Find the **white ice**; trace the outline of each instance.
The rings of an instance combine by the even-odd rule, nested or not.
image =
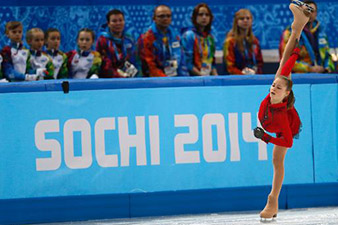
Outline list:
[[[212,214],[183,215],[177,216],[155,217],[124,219],[98,220],[94,221],[71,222],[61,223],[52,223],[52,225],[254,225],[258,224],[263,225],[263,224],[296,225],[338,225],[338,207],[326,207],[324,208],[306,208],[302,209],[280,210],[277,216],[277,218],[271,221],[262,221],[260,220],[258,211],[222,213]]]

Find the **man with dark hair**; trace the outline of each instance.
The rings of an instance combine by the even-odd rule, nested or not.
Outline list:
[[[122,78],[135,77],[138,71],[135,66],[135,40],[133,36],[125,31],[125,20],[123,12],[117,9],[113,9],[108,12],[106,16],[107,23],[102,26],[102,31],[99,35],[97,42],[96,49],[102,56],[102,62],[101,71],[98,77],[105,78]]]
[[[298,60],[293,68],[293,72],[298,73],[321,73],[332,72],[335,70],[333,62],[329,53],[329,44],[327,40],[327,36],[320,25],[319,21],[316,19],[317,15],[317,5],[314,1],[310,0],[306,0],[303,2],[314,8],[314,12],[310,15],[310,19],[309,21],[303,30],[300,40],[300,51]],[[290,27],[289,27],[283,32],[279,46],[280,56],[282,56],[285,46],[290,36],[291,32]]]
[[[153,18],[153,23],[146,33],[141,35],[138,42],[140,58],[142,63],[143,76],[161,77],[172,76],[187,76],[188,74],[184,58],[183,50],[180,44],[180,38],[178,33],[171,28],[172,11],[167,5],[159,5],[154,9]]]

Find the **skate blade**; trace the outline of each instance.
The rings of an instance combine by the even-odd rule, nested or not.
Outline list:
[[[306,15],[308,15],[314,12],[314,8],[307,4],[301,1],[297,0],[291,0],[291,3],[294,4],[303,10]],[[305,6],[305,8],[301,7],[304,6]]]
[[[260,220],[261,223],[270,223],[276,221],[277,214],[274,214],[276,215],[272,215],[274,216],[270,218],[265,218],[261,217]]]

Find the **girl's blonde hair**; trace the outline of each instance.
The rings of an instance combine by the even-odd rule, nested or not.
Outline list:
[[[248,15],[252,18],[250,19],[253,20],[253,17],[251,12],[247,9],[240,9],[235,13],[233,21],[233,25],[231,30],[227,35],[227,37],[231,36],[235,39],[236,43],[236,45],[239,49],[242,53],[243,52],[245,48],[243,44],[245,38],[246,41],[249,45],[249,49],[252,49],[252,45],[255,38],[254,34],[253,36],[252,26],[249,27],[247,33],[245,37],[244,38],[241,34],[240,36],[240,29],[238,25],[238,20],[246,14],[250,14]]]
[[[28,44],[33,38],[34,36],[34,33],[36,33],[40,32],[44,34],[43,30],[39,28],[33,28],[31,29],[26,32],[26,40]]]

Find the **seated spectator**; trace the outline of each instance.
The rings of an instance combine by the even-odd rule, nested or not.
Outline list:
[[[49,57],[53,60],[54,72],[54,79],[59,79],[68,78],[67,57],[65,53],[59,50],[61,38],[61,35],[59,30],[55,28],[49,28],[45,33],[45,45],[47,49],[46,53],[47,53]]]
[[[103,30],[100,34],[96,46],[96,50],[100,53],[102,58],[102,62],[101,71],[99,76],[103,78],[134,77],[138,72],[135,66],[135,39],[129,34],[125,32],[125,20],[123,12],[117,9],[113,9],[107,13],[106,17],[107,23],[102,26]]]
[[[299,44],[301,50],[299,54],[299,57],[292,71],[296,73],[319,73],[334,72],[335,68],[334,64],[329,53],[329,45],[326,34],[320,25],[319,21],[316,19],[317,15],[317,5],[314,1],[310,0],[306,0],[303,2],[314,8],[314,12],[310,15],[310,19],[305,27],[302,32]],[[279,47],[280,57],[282,56],[287,42],[289,39],[291,32],[290,25],[283,33],[281,39]]]
[[[159,5],[154,9],[153,18],[153,23],[146,33],[142,34],[138,43],[139,52],[142,64],[143,76],[159,77],[174,76],[187,76],[188,74],[185,64],[183,49],[181,47],[179,34],[170,26],[171,24],[172,13],[170,8],[165,5]]]
[[[30,53],[26,69],[27,73],[28,73],[32,80],[51,79],[55,78],[54,77],[54,68],[52,59],[45,53],[42,51],[44,44],[44,32],[39,28],[32,28],[26,32],[26,41],[30,48]]]
[[[213,19],[213,15],[208,5],[204,3],[199,3],[194,9],[192,16],[192,22],[195,27],[184,29],[181,42],[184,50],[185,58],[187,67],[190,75],[195,76],[202,76],[217,75],[217,71],[215,65],[215,42],[214,38],[211,33],[211,27]]]
[[[91,51],[95,38],[95,32],[88,28],[83,28],[78,32],[77,39],[78,50],[73,50],[67,53],[68,61],[69,78],[78,79],[84,79],[89,78],[94,79],[99,77],[98,75],[100,71],[101,63],[102,61],[100,55],[97,51]]]
[[[254,74],[262,74],[263,60],[260,45],[258,39],[254,35],[252,29],[252,25],[253,17],[251,13],[248,9],[241,9],[236,12],[233,21],[233,25],[231,31],[227,35],[224,44],[223,48],[224,56],[224,60],[228,73],[231,74],[245,75]]]

